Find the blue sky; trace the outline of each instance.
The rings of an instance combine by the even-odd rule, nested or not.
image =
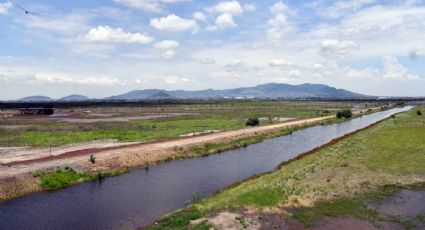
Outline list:
[[[64,1],[32,0],[8,1],[0,0],[0,99],[7,100],[32,95],[44,95],[56,98],[75,93],[97,98],[123,93],[131,90],[152,88],[193,90],[211,88],[220,89],[254,85],[272,82],[295,84],[307,83],[321,83],[370,95],[425,96],[425,4],[423,0],[385,1],[372,0],[306,1],[281,1],[277,0],[243,1],[151,0],[132,0]],[[17,4],[37,14],[28,15],[21,11]]]

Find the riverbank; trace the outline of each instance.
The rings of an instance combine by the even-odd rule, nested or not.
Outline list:
[[[320,117],[286,122],[277,124],[211,134],[187,138],[129,146],[125,146],[118,148],[108,149],[95,153],[96,160],[94,165],[89,161],[90,151],[86,151],[82,154],[72,155],[64,157],[57,157],[49,158],[23,164],[16,163],[8,166],[0,166],[0,200],[4,201],[35,192],[45,191],[52,188],[42,186],[43,182],[43,178],[36,176],[48,172],[55,173],[58,169],[71,168],[81,174],[86,173],[97,175],[103,175],[112,174],[133,168],[144,167],[166,161],[191,157],[206,155],[234,148],[243,147],[250,144],[258,142],[264,139],[287,134],[297,129],[334,120],[335,116]],[[69,185],[82,182],[95,177],[91,176],[82,180],[68,181],[63,185]]]
[[[412,216],[402,216],[387,215],[374,208],[369,204],[379,202],[403,188],[423,187],[425,183],[425,118],[416,114],[416,109],[388,119],[370,128],[354,134],[337,143],[318,150],[313,154],[308,155],[299,160],[288,163],[281,167],[278,171],[255,178],[228,189],[214,196],[165,217],[156,225],[151,226],[150,229],[182,229],[191,225],[206,228],[215,226],[221,229],[227,224],[237,228],[250,228],[255,229],[260,226],[273,228],[330,226],[323,223],[344,223],[344,217],[349,220],[345,223],[353,223],[359,226],[369,226],[394,224],[399,227],[417,225]],[[420,217],[424,213],[415,213]]]

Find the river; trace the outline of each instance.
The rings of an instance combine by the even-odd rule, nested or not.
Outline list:
[[[375,113],[340,123],[329,125],[319,125],[294,132],[290,135],[273,138],[242,148],[204,157],[173,161],[150,167],[149,170],[137,169],[116,177],[107,178],[101,181],[94,181],[73,186],[56,191],[33,194],[0,204],[0,229],[80,229],[125,229],[138,227],[151,223],[165,214],[183,207],[190,202],[195,191],[203,198],[211,195],[215,192],[231,184],[245,179],[251,176],[274,170],[278,164],[295,157],[300,154],[327,143],[331,140],[365,127],[388,117],[393,114],[411,109],[411,107],[404,107]]]

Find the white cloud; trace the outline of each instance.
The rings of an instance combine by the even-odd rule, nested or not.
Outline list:
[[[277,46],[283,45],[285,37],[293,31],[293,25],[288,21],[289,16],[294,14],[287,5],[282,2],[277,2],[269,8],[272,16],[268,21],[267,38],[272,45]]]
[[[178,77],[179,76],[169,76],[165,78],[165,83],[168,84],[174,84],[183,83],[191,81],[191,79]]]
[[[227,13],[223,13],[216,18],[215,23],[219,28],[229,28],[236,27],[237,25],[234,21],[232,15]]]
[[[152,42],[155,39],[145,34],[137,33],[124,32],[122,28],[117,28],[115,29],[108,26],[99,26],[96,28],[92,28],[86,35],[78,37],[78,40],[87,42],[100,43],[134,43],[147,44]]]
[[[415,60],[419,57],[424,56],[425,56],[425,48],[420,48],[422,49],[414,49],[410,51],[409,56],[410,59]]]
[[[324,8],[318,8],[318,12],[322,17],[329,18],[338,18],[343,17],[364,7],[372,4],[376,2],[376,0],[339,0],[341,1],[336,1],[331,4],[331,5]]]
[[[166,4],[172,3],[183,2],[188,0],[113,0],[114,2],[122,4],[132,8],[148,11],[159,13],[159,12],[163,11],[164,8]]]
[[[209,12],[221,14],[228,14],[233,15],[233,16],[242,14],[244,10],[238,1],[223,1],[225,2],[221,2],[211,7],[207,8],[208,13]]]
[[[290,66],[294,64],[290,61],[289,61],[282,59],[274,59],[269,62],[269,65],[273,67],[279,67]]]
[[[242,66],[244,64],[243,61],[239,60],[240,59],[236,59],[226,65],[228,67],[235,67]]]
[[[109,76],[88,76],[78,75],[60,72],[37,72],[31,73],[19,72],[11,72],[7,73],[0,73],[0,81],[4,81],[9,82],[12,80],[17,83],[42,85],[47,84],[60,84],[85,85],[102,86],[121,85],[125,83],[125,81],[121,81],[116,78]]]
[[[301,77],[301,71],[297,69],[292,69],[294,70],[290,70],[288,74],[290,78],[297,78]]]
[[[321,54],[327,57],[337,58],[339,57],[343,57],[348,55],[355,50],[359,48],[358,44],[352,41],[342,41],[330,39],[326,39],[328,40],[323,40],[321,43],[320,50]]]
[[[206,16],[203,12],[196,12],[193,14],[193,18],[199,21],[206,21],[207,17]]]
[[[164,41],[159,41],[154,44],[154,47],[158,49],[166,49],[170,50],[175,49],[180,45],[178,41],[172,40],[162,40]]]
[[[68,34],[87,29],[88,23],[91,18],[93,18],[93,15],[85,13],[79,12],[75,12],[67,14],[60,14],[52,12],[44,12],[44,10],[42,15],[34,17],[19,17],[16,21],[21,24],[29,28],[35,29],[34,28],[52,31],[59,32],[64,34]]]
[[[250,12],[256,11],[256,5],[251,3],[252,4],[244,4],[243,7],[244,10]]]
[[[12,3],[8,1],[6,2],[0,3],[0,14],[8,14],[8,10],[12,7]]]
[[[420,78],[416,75],[410,74],[408,73],[408,69],[399,63],[397,58],[394,56],[385,56],[381,59],[383,59],[384,70],[384,74],[383,77],[389,79],[410,80],[414,80]]]
[[[107,77],[103,76],[99,77],[91,76],[84,78],[78,79],[67,74],[59,73],[46,72],[42,72],[40,73],[36,73],[34,74],[34,78],[29,80],[30,83],[37,84],[67,84],[90,85],[95,85],[104,86],[108,85],[123,84],[116,78]]]
[[[210,64],[215,63],[215,60],[211,58],[204,58],[200,60],[200,63],[205,64]]]
[[[287,33],[290,32],[290,27],[288,22],[287,21],[287,17],[285,14],[281,13],[276,15],[271,19],[269,19],[268,24],[267,37],[270,42],[275,45],[279,45],[282,44],[284,38]]]
[[[162,57],[167,60],[171,60],[175,55],[175,51],[171,50],[168,50],[162,54]]]
[[[196,31],[198,27],[197,24],[195,20],[187,19],[182,18],[173,14],[172,14],[165,17],[151,19],[150,24],[152,27],[156,29],[161,31],[174,32],[180,32],[189,30]]]
[[[270,7],[270,12],[275,15],[278,14],[282,13],[288,9],[288,6],[282,2],[278,2],[274,4]]]

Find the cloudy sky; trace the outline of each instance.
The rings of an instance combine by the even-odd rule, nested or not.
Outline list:
[[[152,88],[197,90],[211,88],[220,89],[254,85],[273,82],[294,84],[307,83],[321,83],[370,95],[425,96],[425,1],[421,0],[335,0],[300,1],[294,0],[228,1],[202,0],[53,0],[30,0],[8,1],[0,0],[0,100],[15,99],[31,95],[44,95],[56,98],[73,93],[82,94],[96,98],[119,94],[132,90]],[[36,13],[26,15],[19,6]]]

